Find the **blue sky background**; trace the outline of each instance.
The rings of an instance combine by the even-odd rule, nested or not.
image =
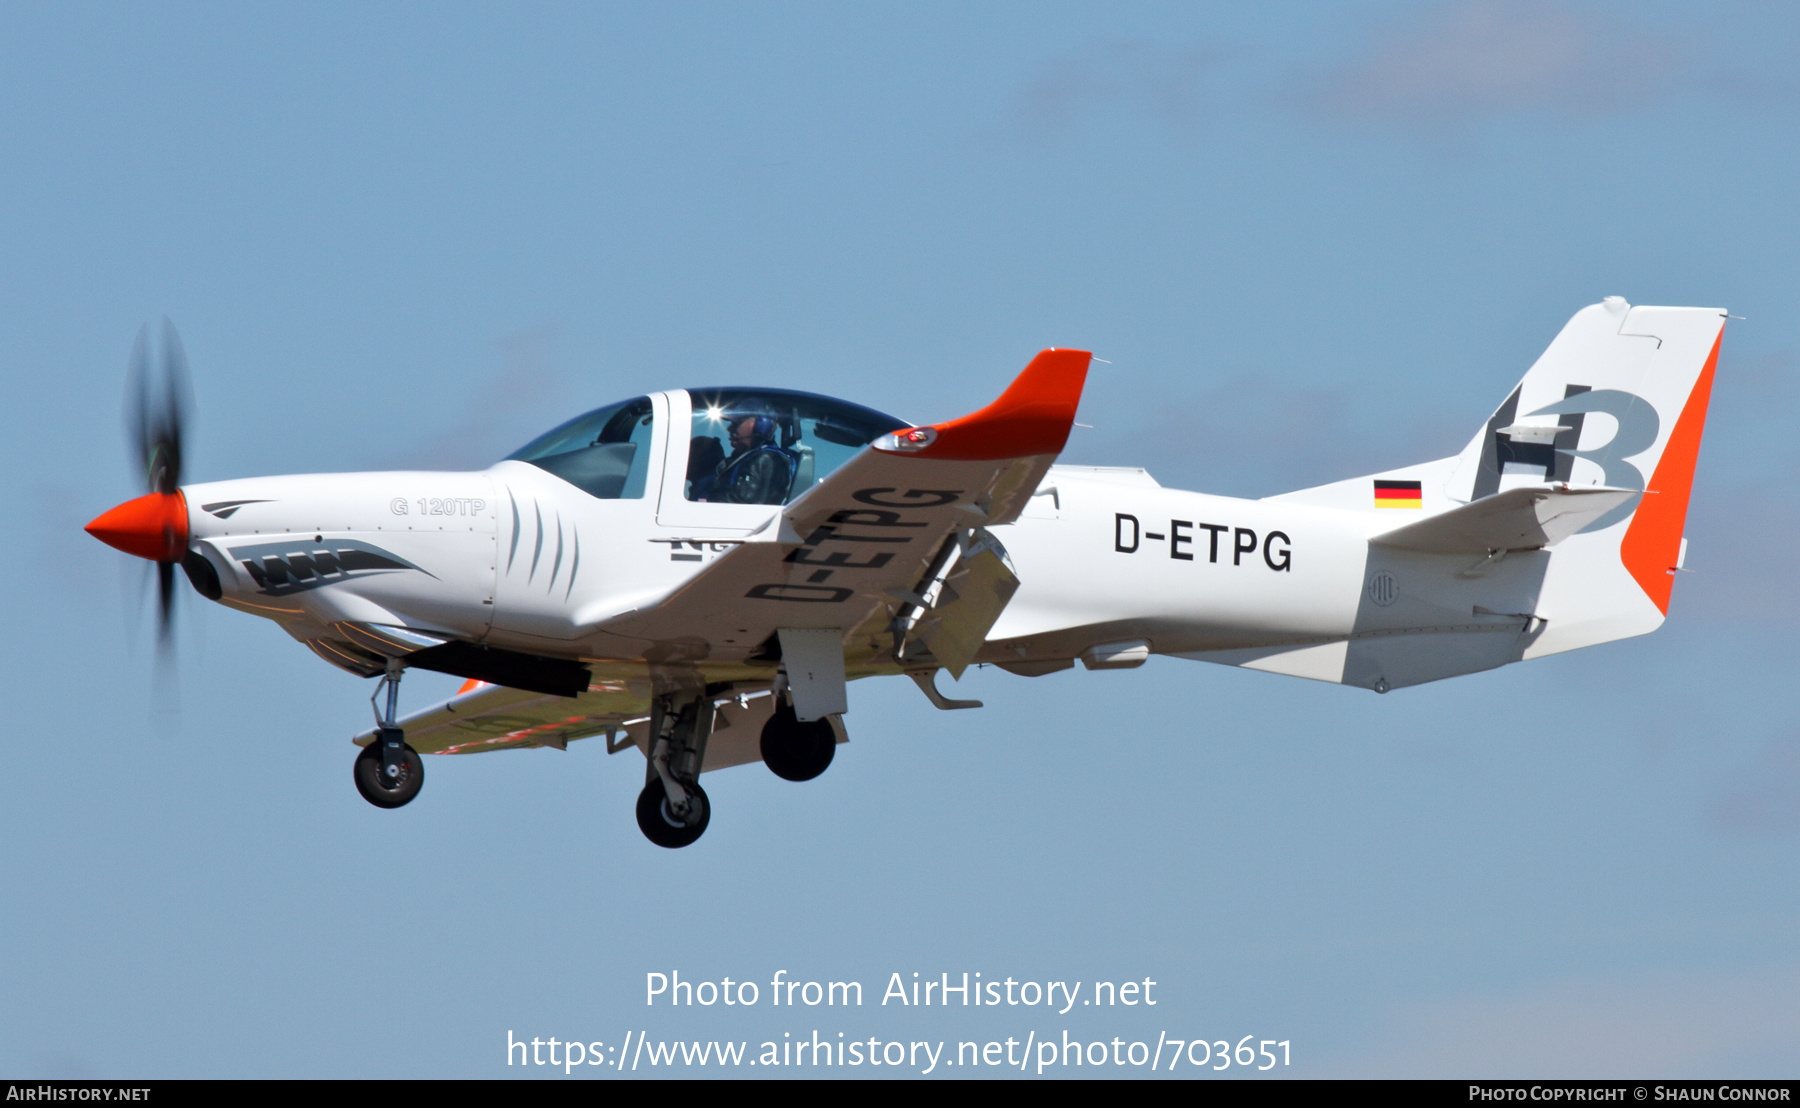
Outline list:
[[[0,10],[0,426],[14,485],[0,772],[0,1072],[21,1076],[506,1076],[504,1036],[781,1039],[784,1033],[936,1040],[1042,1036],[1291,1040],[1294,1075],[1787,1075],[1800,1067],[1800,733],[1794,722],[1797,502],[1800,16],[1780,2],[1583,4],[1495,2],[1245,5],[11,5]],[[1606,295],[1733,310],[1723,352],[1670,622],[1654,636],[1388,695],[1158,658],[1137,672],[967,676],[985,711],[938,714],[904,681],[854,686],[848,745],[825,778],[797,787],[752,766],[708,778],[718,815],[700,844],[676,853],[647,845],[630,815],[642,763],[595,746],[430,761],[422,799],[400,813],[372,809],[351,788],[349,735],[366,725],[369,685],[324,665],[269,624],[195,602],[182,609],[179,717],[155,722],[150,631],[128,602],[135,569],[79,529],[135,490],[119,420],[126,356],[140,324],[168,314],[186,339],[198,401],[189,479],[325,470],[483,466],[573,413],[647,389],[762,382],[838,394],[924,422],[982,405],[1042,346],[1086,346],[1099,354],[1068,461],[1146,466],[1166,484],[1254,497],[1455,452],[1575,310]],[[874,1003],[892,971],[1028,980],[1157,979],[1156,1009],[900,1011]],[[872,993],[862,1010],[645,1009],[645,972],[860,980]],[[416,708],[455,685],[423,674],[403,694]]]

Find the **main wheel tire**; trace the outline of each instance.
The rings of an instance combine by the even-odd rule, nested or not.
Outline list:
[[[422,787],[424,776],[421,756],[409,745],[404,746],[400,780],[396,786],[389,786],[382,774],[382,754],[378,742],[363,748],[355,760],[353,776],[358,792],[371,804],[384,809],[398,808],[407,804],[417,796]]]
[[[686,821],[678,819],[670,809],[665,789],[660,778],[654,778],[643,788],[636,805],[636,815],[641,831],[653,844],[667,848],[680,848],[691,844],[701,837],[710,822],[710,802],[704,790],[696,784],[685,786],[690,795],[690,808]]]
[[[770,770],[783,779],[798,782],[810,780],[822,774],[833,760],[836,745],[836,732],[827,718],[803,723],[798,720],[792,707],[784,703],[779,705],[762,730],[759,746],[763,760]]]

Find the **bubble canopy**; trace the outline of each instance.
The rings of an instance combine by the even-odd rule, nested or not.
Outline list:
[[[686,472],[680,476],[686,500],[774,504],[787,503],[824,478],[880,435],[911,426],[909,422],[851,402],[801,391],[772,388],[720,387],[687,390],[691,403]],[[541,467],[600,499],[637,499],[646,495],[654,407],[645,395],[595,409],[550,430],[507,457]]]
[[[587,412],[545,433],[507,457],[534,464],[600,499],[639,499],[645,495],[654,411],[650,397],[641,396]]]

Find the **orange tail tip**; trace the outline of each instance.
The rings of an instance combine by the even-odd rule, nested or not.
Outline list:
[[[102,514],[84,528],[87,532],[106,544],[130,554],[156,562],[179,562],[186,550],[189,536],[188,511],[184,495],[178,491],[172,493],[150,493],[122,504]]]
[[[1050,349],[1041,352],[996,401],[976,413],[943,424],[898,432],[889,449],[919,457],[956,460],[988,460],[1056,454],[1064,448],[1079,403],[1092,354],[1082,350]]]

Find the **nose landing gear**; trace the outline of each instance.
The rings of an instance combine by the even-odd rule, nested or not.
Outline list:
[[[398,687],[403,668],[399,660],[390,658],[386,673],[371,700],[372,705],[386,693],[385,711],[376,707],[377,733],[375,741],[360,751],[354,763],[353,776],[358,792],[370,803],[378,807],[391,809],[403,806],[415,798],[422,787],[424,775],[421,756],[404,741],[404,731],[396,725]]]

